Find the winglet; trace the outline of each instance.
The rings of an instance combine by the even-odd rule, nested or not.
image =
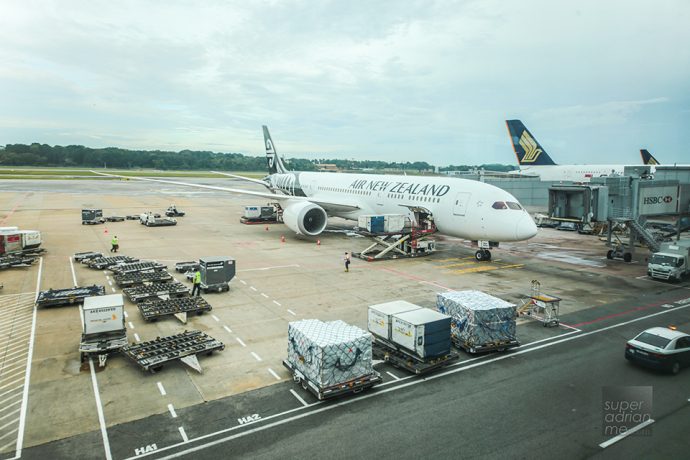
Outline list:
[[[524,166],[535,166],[554,165],[556,164],[549,156],[543,148],[520,120],[506,120],[507,125],[510,137],[519,165]]]
[[[640,152],[642,159],[643,164],[646,165],[660,165],[660,164],[656,158],[646,149],[641,149]]]

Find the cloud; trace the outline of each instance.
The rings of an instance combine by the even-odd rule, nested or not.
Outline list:
[[[531,118],[537,121],[542,120],[557,120],[557,122],[566,126],[573,127],[602,126],[626,123],[630,121],[631,117],[647,106],[655,104],[663,104],[670,100],[666,97],[657,97],[652,99],[629,101],[612,101],[591,105],[578,105],[565,107],[549,108],[538,111],[533,114]]]

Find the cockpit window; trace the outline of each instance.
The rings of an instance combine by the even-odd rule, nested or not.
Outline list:
[[[521,210],[522,208],[520,205],[520,204],[513,202],[507,202],[507,204],[510,209],[517,210]]]
[[[499,201],[493,203],[492,208],[497,209],[508,209],[508,208],[505,202]]]

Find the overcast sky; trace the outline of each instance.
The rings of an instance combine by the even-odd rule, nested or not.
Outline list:
[[[690,163],[690,7],[688,0],[624,1],[483,0],[479,1],[201,1],[3,1],[0,8],[0,143],[81,144],[92,147],[112,146],[135,149],[204,150],[263,155],[261,124],[268,124],[279,153],[287,157],[367,159],[389,161],[427,161],[435,165],[497,163],[513,164],[515,159],[504,120],[519,117],[557,163],[640,163],[639,148],[646,147],[663,163]]]

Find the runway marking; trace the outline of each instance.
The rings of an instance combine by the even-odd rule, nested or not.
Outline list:
[[[131,321],[129,322],[128,323],[128,324],[130,328],[130,329],[134,329],[134,326]]]
[[[246,344],[238,337],[236,337],[237,342],[243,347],[246,347]]]
[[[162,382],[157,382],[158,389],[162,396],[166,396],[167,393],[166,392],[163,386]]]
[[[101,433],[105,452],[106,460],[112,460],[112,456],[110,448],[104,415],[99,392],[97,380],[92,358],[89,356],[89,362],[92,382],[96,403]]]
[[[213,314],[211,315],[213,319],[217,322],[219,322],[219,318],[215,315]]]
[[[227,332],[232,334],[232,331],[228,326],[224,325],[223,327]]]
[[[298,268],[301,266],[296,264],[290,264],[292,265],[287,265],[275,266],[259,268],[249,269],[238,270],[238,273],[239,272],[262,271],[285,268]]]
[[[306,401],[297,394],[294,389],[289,389],[290,393],[305,407],[309,405]]]
[[[296,316],[296,313],[289,309],[287,309],[287,312],[294,316]]]
[[[262,359],[259,355],[254,352],[249,353],[258,361],[261,362],[262,360]]]
[[[604,449],[613,444],[638,431],[654,423],[656,420],[650,419],[630,429],[598,445],[603,449]]]
[[[136,332],[134,335],[135,340],[138,342],[142,341],[140,339],[140,338]]]
[[[389,388],[379,390],[385,383],[373,389],[368,393],[353,399],[349,399],[318,408],[313,407],[324,404],[321,400],[309,405],[289,410],[254,421],[244,425],[230,427],[198,437],[194,441],[201,441],[216,436],[235,431],[248,425],[273,419],[301,411],[307,407],[315,409],[288,417],[263,425],[189,448],[184,450],[173,452],[163,459],[176,458],[242,437],[292,422],[297,420],[358,402],[377,397],[395,391],[461,372],[491,363],[513,358],[513,357],[585,337],[675,311],[690,307],[690,304],[685,304],[675,309],[654,313],[592,331],[584,332],[552,342],[505,354],[491,359],[473,358],[466,361],[480,361],[469,365],[434,374],[422,379],[418,378],[412,381],[404,383],[392,382],[398,384]],[[156,452],[171,450],[182,445],[177,444],[164,447]],[[127,460],[148,456],[144,454],[136,457],[131,457]]]
[[[275,300],[273,300],[273,303],[280,307],[281,306],[282,306],[280,303]]]
[[[274,371],[270,368],[268,368],[268,372],[277,380],[281,380],[281,377]],[[690,402],[690,399],[689,400]]]
[[[264,293],[261,293],[261,295],[265,298],[269,298],[269,296]]]
[[[254,286],[250,286],[250,289],[254,291],[258,291],[257,290]]]
[[[182,438],[184,443],[188,442],[188,438],[186,433],[183,427],[178,427],[178,429]]]
[[[168,404],[168,406],[167,406],[170,413],[173,418],[177,418],[177,415],[172,404]]]
[[[400,377],[396,376],[396,375],[390,372],[386,371],[387,374],[392,377],[396,380],[400,380]]]
[[[243,280],[240,280],[240,282],[244,285],[248,284]]]

